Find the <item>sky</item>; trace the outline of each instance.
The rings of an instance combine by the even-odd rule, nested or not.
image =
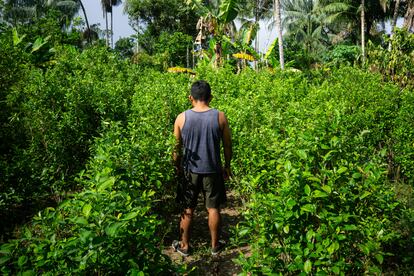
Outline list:
[[[118,6],[113,8],[114,28],[114,43],[120,38],[124,37],[128,37],[136,33],[128,23],[128,15],[123,13],[124,7],[123,3]],[[90,25],[99,23],[102,30],[106,29],[105,28],[105,19],[104,19],[100,0],[85,0],[83,2]],[[259,48],[261,52],[266,52],[269,46],[272,44],[276,37],[276,34],[274,30],[268,30],[267,25],[269,24],[261,21],[260,25],[261,25],[259,33]],[[82,13],[79,15],[83,17]]]
[[[135,33],[131,26],[128,23],[128,15],[123,13],[124,8],[124,4],[122,4],[113,8],[113,15],[114,23],[113,21],[114,35],[114,43],[120,38],[124,37],[128,37]],[[99,23],[102,30],[106,29],[105,28],[105,21],[100,0],[87,0],[83,2],[85,8],[89,23],[91,25]],[[107,23],[110,24],[110,19]],[[82,13],[79,15],[83,17]]]

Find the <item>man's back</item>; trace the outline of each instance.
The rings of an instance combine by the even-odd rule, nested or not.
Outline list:
[[[184,170],[202,174],[213,173],[218,173],[221,171],[220,150],[220,144],[222,137],[222,133],[219,124],[219,111],[215,109],[210,109],[206,111],[200,112],[192,110],[187,110],[185,113],[185,121],[181,133],[184,151],[183,166]]]

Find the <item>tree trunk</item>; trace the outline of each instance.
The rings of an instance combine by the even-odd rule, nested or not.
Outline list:
[[[361,0],[361,40],[362,58],[362,64],[365,64],[365,0]]]
[[[284,70],[284,61],[283,42],[282,32],[281,23],[281,19],[280,4],[280,0],[274,0],[274,14],[276,26],[276,29],[278,37],[279,54],[279,58],[281,70]]]
[[[391,24],[391,37],[392,37],[394,33],[394,29],[395,29],[398,16],[398,12],[400,5],[400,0],[396,0],[395,5],[394,13],[393,14],[393,18]]]
[[[398,12],[400,4],[400,0],[396,0],[395,6],[393,14],[393,16],[391,24],[391,31],[390,38],[391,38],[389,42],[388,49],[390,52],[392,49],[392,37],[394,36],[396,24],[398,16]]]
[[[186,68],[189,68],[189,47],[187,44],[186,51]]]
[[[259,20],[259,0],[255,0],[255,9],[254,13],[255,19],[255,24],[258,24]],[[255,41],[255,46],[254,48],[257,53],[259,52],[259,38],[258,34],[256,34]],[[257,71],[257,62],[258,61],[254,60],[254,67]]]
[[[106,11],[104,11],[105,18],[106,24],[106,46],[109,47],[109,37],[108,22],[108,15]]]
[[[83,4],[81,0],[78,0],[78,2],[79,2],[85,18],[87,29],[88,38],[88,42],[91,43],[91,32],[87,16],[86,11]]]
[[[113,38],[114,33],[113,30],[113,11],[111,7],[111,45],[112,49],[114,47]]]
[[[410,0],[408,3],[408,5],[406,13],[404,17],[404,21],[403,26],[405,28],[410,32],[411,32],[414,26],[414,0]]]
[[[220,65],[221,67],[222,59],[222,47],[220,42],[217,42],[214,49],[215,51],[216,57],[215,62],[215,66],[217,69]]]

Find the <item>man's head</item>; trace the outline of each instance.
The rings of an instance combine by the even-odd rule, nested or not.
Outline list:
[[[191,95],[194,100],[199,101],[205,102],[209,102],[211,98],[211,90],[210,86],[206,81],[202,80],[198,80],[192,84],[191,91]]]

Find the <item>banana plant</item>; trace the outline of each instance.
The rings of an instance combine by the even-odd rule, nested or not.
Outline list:
[[[247,66],[247,61],[257,61],[261,59],[259,54],[254,48],[252,44],[253,40],[256,36],[257,32],[259,28],[258,23],[250,21],[246,21],[235,34],[233,39],[227,36],[223,36],[223,40],[232,47],[234,52],[233,57],[239,60],[239,64],[242,68]]]
[[[277,49],[279,45],[279,41],[277,37],[269,47],[264,56],[263,60],[273,68],[280,67],[280,55],[278,60],[278,58],[275,54],[275,49]],[[284,68],[289,68],[290,71],[300,71],[292,67],[294,63],[294,61],[290,61],[285,64],[284,63]]]
[[[199,26],[200,31],[199,36],[202,37],[212,37],[215,41],[214,49],[215,55],[215,60],[214,65],[217,67],[222,64],[223,54],[223,50],[222,45],[224,36],[233,36],[235,28],[234,21],[238,14],[240,0],[222,0],[212,1],[206,6],[202,0],[187,0],[186,3],[194,9],[200,15]]]
[[[264,60],[270,64],[271,66],[275,68],[278,64],[277,59],[274,55],[271,55],[274,53],[274,49],[278,46],[278,38],[276,38],[272,44],[271,44],[266,53],[264,57]]]
[[[51,36],[48,36],[44,38],[38,36],[34,42],[29,42],[24,45],[23,43],[25,38],[27,34],[19,35],[16,28],[12,28],[12,35],[13,43],[14,47],[19,47],[25,51],[25,52],[30,53],[30,56],[34,64],[40,67],[42,67],[49,64],[53,64],[55,62],[51,58],[55,51],[54,47],[48,47],[48,43]]]

